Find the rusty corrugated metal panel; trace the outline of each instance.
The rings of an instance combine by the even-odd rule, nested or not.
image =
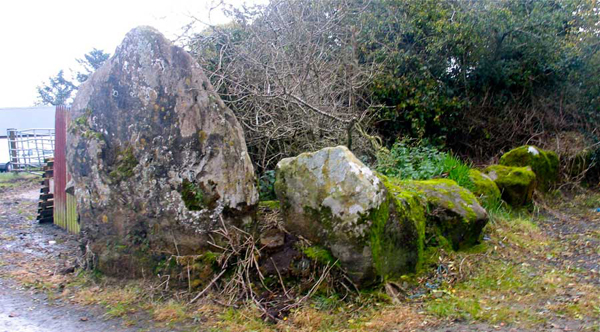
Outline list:
[[[54,163],[54,223],[62,228],[66,228],[65,216],[66,214],[66,134],[66,113],[67,111],[65,107],[57,106],[55,113],[55,140]]]
[[[76,199],[74,195],[67,193],[66,196],[66,217],[67,227],[68,231],[72,233],[76,233],[76,234],[80,232],[80,226],[77,213],[76,206]]]
[[[75,233],[79,233],[79,225],[76,210],[75,197],[66,193],[66,185],[70,178],[70,174],[68,174],[66,160],[66,140],[67,128],[69,121],[69,108],[62,106],[56,106],[55,133],[54,170],[54,223],[61,227],[66,229],[70,232]]]

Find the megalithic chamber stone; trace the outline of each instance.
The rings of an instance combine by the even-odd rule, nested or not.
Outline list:
[[[68,131],[67,154],[68,169],[72,176],[84,241],[96,258],[98,267],[107,274],[141,275],[142,271],[150,272],[170,254],[185,255],[197,254],[207,247],[207,234],[225,223],[240,224],[249,217],[258,200],[252,163],[248,155],[242,129],[231,110],[223,103],[198,64],[186,51],[174,45],[152,27],[138,27],[128,33],[113,55],[80,87],[74,102]]]

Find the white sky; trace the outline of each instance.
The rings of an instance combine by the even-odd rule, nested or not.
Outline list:
[[[71,70],[79,70],[75,59],[80,58],[94,48],[100,49],[112,54],[127,32],[138,25],[150,25],[161,31],[167,38],[172,39],[180,33],[182,27],[192,21],[191,16],[213,24],[226,22],[226,18],[218,11],[212,11],[209,19],[208,9],[217,0],[90,0],[3,0],[0,7],[0,107],[23,107],[32,106],[37,100],[36,87],[63,68],[68,75]],[[265,2],[261,0],[244,1],[240,0],[230,0],[226,2],[235,4]]]

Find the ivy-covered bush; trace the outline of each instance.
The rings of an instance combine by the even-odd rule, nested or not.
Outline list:
[[[276,199],[274,188],[275,178],[275,170],[268,170],[263,173],[259,178],[259,197],[260,201],[268,201]]]

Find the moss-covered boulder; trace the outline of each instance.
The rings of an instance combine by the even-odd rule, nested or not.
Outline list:
[[[487,212],[479,203],[476,197],[468,190],[458,185],[455,181],[447,179],[434,179],[422,181],[403,181],[399,184],[406,190],[416,193],[425,199],[427,209],[426,216],[426,246],[442,246],[449,244],[454,250],[477,244],[482,235],[482,231],[488,220]]]
[[[530,204],[532,200],[532,196],[536,186],[536,175],[530,167],[514,167],[499,165],[493,165],[486,168],[484,171],[496,184],[502,193],[502,199],[510,205],[514,207],[518,207]]]
[[[370,245],[377,275],[383,279],[394,278],[406,273],[417,271],[420,267],[423,255],[425,240],[426,214],[426,206],[425,201],[419,193],[408,190],[390,180],[384,176],[379,175],[387,190],[387,203],[388,211],[381,213],[379,218],[375,218],[371,233]]]
[[[469,178],[473,184],[473,188],[472,192],[479,200],[479,202],[486,206],[492,206],[498,203],[501,199],[501,193],[498,187],[494,181],[487,175],[476,169],[471,169],[469,172]]]
[[[414,271],[419,261],[424,227],[423,223],[424,217],[422,205],[416,203],[419,198],[413,194],[403,194],[401,189],[395,187],[391,190],[387,189],[383,181],[351,153],[346,147],[326,148],[313,153],[304,153],[296,157],[284,159],[277,164],[275,190],[280,201],[285,228],[292,233],[303,236],[315,244],[327,249],[348,273],[351,279],[359,285],[369,284],[375,280]]]
[[[504,154],[501,158],[499,164],[504,166],[523,167],[529,166],[534,173],[535,173],[539,189],[546,192],[554,182],[555,183],[558,179],[559,169],[559,160],[558,156],[555,152],[541,149],[537,147],[529,145],[525,145],[514,149]]]

